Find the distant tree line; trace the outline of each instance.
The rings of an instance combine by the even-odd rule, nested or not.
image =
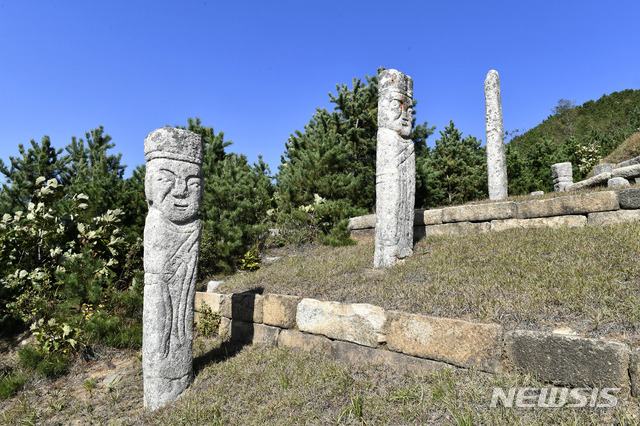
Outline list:
[[[596,164],[610,153],[632,134],[640,130],[640,91],[630,89],[604,96],[596,101],[591,100],[580,106],[561,98],[549,117],[536,127],[520,135],[515,136],[506,144],[506,154],[510,195],[525,194],[536,190],[553,191],[553,184],[550,172],[551,164],[569,161],[573,166],[574,181],[583,180]]]

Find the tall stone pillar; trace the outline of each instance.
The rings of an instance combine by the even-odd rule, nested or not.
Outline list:
[[[185,130],[166,127],[152,132],[146,137],[144,147],[146,163],[145,191],[149,207],[144,230],[144,264],[143,353],[144,407],[154,410],[179,398],[193,378],[193,313],[201,230],[201,222],[197,215],[202,199],[202,174],[203,148],[200,136]]]
[[[413,83],[412,79],[396,70],[391,69],[380,72],[378,77],[379,83],[377,150],[376,163],[376,226],[374,262],[374,268],[388,267],[413,254],[413,225],[415,198],[415,153],[413,141],[409,137],[412,129]]]
[[[488,181],[488,190],[490,200],[499,200],[508,197],[508,187],[503,124],[499,76],[498,71],[492,70],[487,75],[484,85],[485,91],[486,140],[487,163]]]

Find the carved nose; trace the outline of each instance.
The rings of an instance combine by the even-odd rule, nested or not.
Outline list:
[[[187,196],[187,185],[186,180],[182,179],[177,179],[174,186],[172,193],[173,197],[184,198]]]

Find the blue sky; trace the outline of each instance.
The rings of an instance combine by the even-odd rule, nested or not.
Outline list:
[[[397,69],[413,77],[418,121],[436,125],[436,134],[428,140],[431,146],[451,119],[463,133],[485,140],[483,80],[490,68],[500,72],[505,130],[532,128],[548,116],[560,97],[580,104],[617,90],[640,89],[640,34],[638,28],[640,1],[513,1],[315,1],[150,1],[0,0],[0,159],[18,155],[17,145],[49,134],[55,147],[64,148],[73,136],[84,137],[84,132],[102,125],[111,136],[129,169],[144,163],[143,142],[147,133],[165,125],[185,125],[188,117],[199,117],[234,143],[228,150],[246,154],[251,162],[261,153],[275,174],[288,136],[308,123],[317,107],[333,108],[328,96],[340,82],[350,85],[354,76],[363,79],[382,66]]]

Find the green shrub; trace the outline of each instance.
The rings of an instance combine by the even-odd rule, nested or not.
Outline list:
[[[201,306],[197,324],[196,325],[196,330],[201,336],[206,337],[212,337],[218,334],[220,325],[221,319],[220,315],[212,311],[212,309],[206,303]]]
[[[241,261],[239,266],[241,270],[254,271],[260,268],[260,255],[257,247],[255,247],[246,252]]]

